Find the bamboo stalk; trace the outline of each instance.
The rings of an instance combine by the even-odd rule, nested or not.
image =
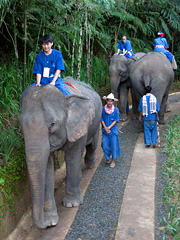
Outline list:
[[[27,62],[26,55],[27,39],[27,2],[28,1],[24,0],[24,61],[23,66],[24,64],[23,69],[23,91],[24,89],[26,84],[27,78]]]
[[[15,18],[16,8],[16,1],[13,6],[13,14],[12,12],[13,24],[14,37],[14,41],[15,57],[15,65],[16,69],[18,69],[19,61],[18,47],[17,44],[17,31]],[[20,90],[19,75],[19,71],[17,74],[17,85],[18,97],[20,94]]]
[[[91,45],[90,44],[91,36],[90,27],[89,29],[88,44],[87,60],[87,80],[91,85],[90,78],[90,68],[91,54]]]
[[[80,30],[79,43],[78,58],[78,68],[77,79],[80,80],[80,76],[81,66],[82,50],[82,24],[80,21]]]
[[[74,39],[73,40],[72,53],[72,59],[71,68],[72,78],[74,74],[74,65],[75,51],[75,45],[76,35],[76,31],[75,29]],[[75,21],[74,23],[74,30],[75,28]]]

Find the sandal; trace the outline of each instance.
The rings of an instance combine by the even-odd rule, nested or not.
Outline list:
[[[109,164],[110,162],[110,160],[106,160],[106,164]]]
[[[115,167],[115,163],[114,162],[110,164],[110,167],[113,168]]]

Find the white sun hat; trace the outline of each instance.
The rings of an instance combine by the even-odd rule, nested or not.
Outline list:
[[[111,93],[107,96],[103,96],[103,98],[104,100],[111,99],[115,101],[118,101],[118,99],[114,98],[114,94],[112,93]]]

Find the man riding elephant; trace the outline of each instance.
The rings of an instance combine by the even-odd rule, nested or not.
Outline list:
[[[177,69],[177,65],[175,59],[174,60],[174,56],[170,51],[166,50],[170,48],[169,47],[167,40],[164,36],[164,33],[162,32],[158,32],[158,36],[154,41],[154,51],[157,52],[161,52],[165,54],[167,58],[172,64],[173,69],[175,70]]]
[[[115,52],[115,55],[124,55],[128,60],[128,58],[132,58],[134,54],[133,49],[132,51],[132,46],[130,40],[129,41],[125,35],[123,35],[121,40],[120,40],[117,48],[118,49],[116,54]],[[121,50],[121,54],[120,52]]]

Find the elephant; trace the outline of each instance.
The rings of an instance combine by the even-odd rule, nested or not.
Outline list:
[[[133,64],[130,71],[130,78],[135,96],[134,105],[135,113],[139,113],[138,112],[137,108],[141,98],[144,94],[144,88],[148,85],[152,87],[152,92],[156,97],[158,101],[160,108],[160,112],[158,113],[159,119],[159,124],[165,124],[164,115],[164,113],[166,109],[166,104],[168,99],[168,95],[170,87],[174,80],[174,72],[171,64],[163,53],[157,52],[149,52]]]
[[[135,116],[138,114],[138,106],[140,99],[144,94],[144,89],[147,84],[151,84],[153,94],[156,96],[161,109],[159,115],[159,123],[164,125],[164,115],[166,104],[168,97],[169,88],[174,80],[174,72],[171,63],[167,61],[167,59],[164,54],[156,52],[151,52],[147,53],[136,53],[137,59],[127,59],[123,56],[115,56],[111,57],[109,66],[109,70],[111,90],[117,99],[118,93],[119,91],[120,95],[120,120],[125,121],[127,120],[126,105],[127,107],[128,94],[129,88],[131,88],[132,104],[133,112]]]
[[[62,80],[67,84],[67,88],[71,94],[65,96],[59,89],[52,85],[36,86],[29,87],[21,96],[21,110],[19,116],[19,120],[22,130],[24,136],[26,159],[32,199],[32,214],[33,220],[36,226],[41,229],[57,225],[59,218],[57,213],[57,209],[54,197],[54,171],[53,152],[57,150],[62,150],[65,152],[66,174],[66,181],[65,196],[63,200],[64,207],[76,207],[83,203],[83,199],[81,194],[79,185],[81,178],[81,159],[85,148],[86,152],[84,160],[85,164],[88,168],[93,168],[96,160],[95,152],[98,143],[99,129],[102,110],[102,102],[100,96],[91,87],[84,83],[71,77],[66,77]]]
[[[134,55],[132,59],[128,59],[122,55],[114,55],[110,58],[108,59],[109,69],[110,82],[111,92],[114,94],[115,98],[119,98],[120,102],[120,120],[122,121],[126,121],[127,119],[126,106],[127,106],[128,96],[129,89],[133,87],[132,86],[130,79],[130,70],[133,64],[146,54],[142,52],[139,52]],[[131,91],[131,95],[133,100],[132,102],[134,102],[134,98],[133,91]],[[120,97],[117,96],[119,95]]]

